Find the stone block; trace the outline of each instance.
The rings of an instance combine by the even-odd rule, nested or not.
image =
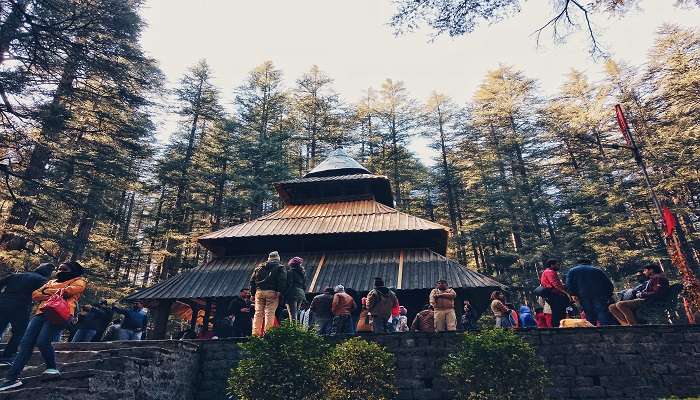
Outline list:
[[[590,387],[577,387],[571,388],[571,398],[576,399],[593,399],[605,397],[606,395],[604,388],[597,386]]]

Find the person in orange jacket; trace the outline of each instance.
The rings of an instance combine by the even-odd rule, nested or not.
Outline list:
[[[37,346],[47,367],[43,374],[56,376],[60,374],[56,367],[55,355],[51,340],[57,333],[65,329],[67,322],[58,324],[50,322],[41,309],[50,297],[59,291],[63,289],[63,297],[67,303],[71,314],[75,313],[77,303],[85,289],[87,281],[82,277],[84,271],[83,267],[76,261],[70,261],[60,265],[55,279],[49,281],[40,288],[33,292],[32,299],[40,303],[37,312],[30,322],[20,343],[19,350],[7,374],[6,379],[0,386],[0,392],[22,386],[22,382],[19,377],[24,367],[31,357],[34,347]]]

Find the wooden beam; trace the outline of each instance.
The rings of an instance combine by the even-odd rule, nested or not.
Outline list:
[[[322,268],[325,262],[325,253],[323,253],[320,259],[316,269],[310,285],[307,291],[310,292],[312,291],[316,284]]]
[[[404,260],[404,249],[401,249],[400,252],[399,258],[398,273],[397,284],[396,288],[398,289],[402,289],[403,268]]]

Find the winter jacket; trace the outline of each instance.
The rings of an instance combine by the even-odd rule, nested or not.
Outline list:
[[[333,317],[332,310],[332,306],[334,295],[327,293],[315,296],[310,305],[310,309],[312,313],[314,319],[319,318],[325,319],[329,319]]]
[[[396,329],[397,332],[408,332],[409,328],[407,322],[407,316],[403,315],[400,315],[397,319],[398,321]]]
[[[303,302],[305,299],[306,279],[304,271],[300,265],[293,265],[287,269],[287,289],[285,293],[285,301],[289,302],[294,301]]]
[[[434,319],[434,314],[433,310],[423,310],[417,314],[411,326],[411,331],[431,332],[435,332]]]
[[[147,314],[143,309],[139,310],[132,308],[126,309],[113,306],[113,310],[118,313],[124,315],[124,318],[121,324],[121,329],[139,331],[145,330],[147,326],[148,320]]]
[[[547,322],[547,318],[546,318],[544,313],[542,312],[537,312],[535,316],[536,323],[538,328],[545,328],[549,327]]]
[[[335,316],[349,316],[353,312],[356,307],[356,304],[352,297],[346,293],[342,292],[338,292],[333,296],[332,307],[332,314]]]
[[[373,317],[377,317],[387,319],[392,315],[392,309],[398,305],[398,300],[395,294],[387,287],[379,287],[370,291],[367,297],[367,307],[370,313]]]
[[[558,275],[558,272],[550,268],[546,268],[543,272],[541,276],[540,281],[541,286],[563,294],[565,293],[565,288]]]
[[[440,290],[436,288],[431,291],[429,298],[430,303],[436,311],[449,310],[454,309],[454,300],[456,297],[455,291],[451,288],[444,290]]]
[[[32,303],[32,293],[43,286],[47,281],[53,269],[53,266],[41,266],[32,272],[18,273],[10,275],[0,280],[0,307],[10,310],[30,310]]]
[[[640,298],[650,300],[659,300],[663,298],[667,293],[669,289],[669,282],[665,275],[660,273],[661,274],[655,274],[651,276],[647,285],[643,291],[639,295]]]
[[[605,273],[601,269],[588,265],[578,265],[568,271],[566,278],[566,286],[571,294],[584,299],[609,299],[612,295],[614,287],[612,283]]]
[[[269,261],[264,264],[256,268],[250,282],[251,291],[254,295],[257,290],[272,290],[278,292],[284,293],[287,288],[287,275],[284,267],[278,261]]]
[[[495,317],[502,317],[507,316],[510,312],[507,307],[503,304],[503,302],[497,299],[494,299],[491,303],[490,307]]]
[[[101,308],[96,306],[92,306],[89,310],[79,313],[78,318],[77,328],[87,330],[93,330],[97,331],[101,329],[106,312]],[[83,310],[86,308],[88,307],[84,307]]]
[[[531,311],[528,306],[522,305],[519,310],[520,327],[526,328],[529,327],[537,327],[537,322],[533,317]]]
[[[40,303],[37,309],[37,314],[41,314],[41,309],[49,298],[55,293],[62,289],[63,289],[63,296],[67,303],[71,314],[74,314],[78,302],[87,285],[87,281],[81,277],[76,277],[63,282],[59,282],[56,280],[50,280],[40,288],[36,290],[32,293],[32,299]]]

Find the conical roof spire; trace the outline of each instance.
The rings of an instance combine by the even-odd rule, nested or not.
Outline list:
[[[325,160],[319,164],[304,176],[305,178],[316,177],[323,177],[349,175],[360,174],[371,174],[368,170],[348,155],[344,149],[340,148],[331,152]]]

